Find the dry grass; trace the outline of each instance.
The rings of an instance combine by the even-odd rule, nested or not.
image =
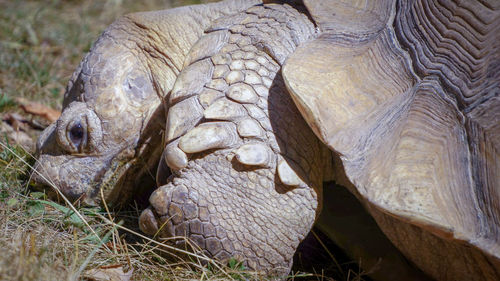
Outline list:
[[[57,108],[60,107],[65,86],[70,76],[85,53],[105,27],[121,15],[136,11],[165,9],[181,4],[196,3],[201,1],[189,1],[147,0],[143,1],[121,0],[67,1],[18,1],[0,0],[0,94],[9,97],[21,96],[34,100],[40,100]]]
[[[109,278],[112,270],[116,270],[136,280],[268,280],[268,278],[247,270],[232,259],[228,264],[221,264],[205,256],[201,250],[188,241],[185,250],[176,249],[144,236],[137,228],[138,209],[130,208],[126,210],[110,211],[106,207],[98,208],[75,207],[70,204],[60,203],[48,200],[44,193],[34,191],[29,188],[29,177],[30,165],[35,159],[19,146],[12,146],[2,141],[0,156],[0,248],[4,250],[0,258],[0,280],[109,280],[96,278],[100,272]],[[315,273],[296,273],[289,276],[288,280],[334,280],[321,272]],[[362,274],[349,269],[338,274],[340,280],[361,280]],[[130,280],[128,279],[109,279],[113,280]]]
[[[237,262],[233,261],[228,265],[221,265],[199,254],[183,254],[173,249],[141,236],[136,228],[139,210],[132,208],[117,213],[104,209],[74,207],[68,204],[49,201],[43,193],[31,191],[29,184],[29,166],[34,160],[27,151],[16,145],[4,134],[0,134],[0,250],[0,280],[97,280],[97,273],[110,274],[117,271],[129,272],[133,270],[130,280],[227,280],[233,278],[239,280],[261,280],[266,278],[244,270]],[[18,1],[0,0],[0,115],[10,112],[20,112],[14,98],[22,97],[60,109],[65,86],[74,69],[102,30],[119,16],[133,11],[156,10],[184,4],[191,4],[199,1],[124,0],[88,1]],[[314,274],[295,274],[289,280],[311,278]],[[41,131],[32,130],[27,132],[34,140]],[[333,280],[320,275],[312,280]]]
[[[27,187],[29,162],[33,161],[31,156],[21,148],[2,144],[3,151],[0,154],[0,248],[4,250],[0,258],[0,280],[63,280],[96,279],[98,273],[110,276],[110,269],[117,270],[125,274],[129,273],[133,280],[227,280],[232,278],[241,280],[245,279],[258,280],[265,278],[244,270],[234,262],[227,265],[220,264],[206,257],[194,246],[187,241],[187,250],[178,250],[141,235],[133,226],[137,224],[138,210],[111,212],[106,208],[76,208],[71,205],[48,201],[43,193],[32,191]]]

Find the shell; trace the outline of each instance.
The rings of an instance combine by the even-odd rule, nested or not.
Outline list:
[[[497,3],[440,1],[439,5],[433,1],[381,1],[372,1],[365,6],[356,6],[357,2],[345,1],[303,1],[322,33],[317,39],[302,45],[287,59],[282,72],[287,87],[305,119],[322,141],[339,154],[348,180],[345,184],[364,199],[365,204],[386,234],[414,263],[438,280],[498,280],[500,276],[500,175],[500,75],[498,59],[500,55],[500,7]]]

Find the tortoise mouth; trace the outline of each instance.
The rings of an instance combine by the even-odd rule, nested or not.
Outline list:
[[[35,189],[45,191],[51,199],[59,200],[61,196],[57,190],[71,202],[94,206],[100,205],[102,201],[101,189],[107,204],[114,204],[114,200],[109,198],[110,194],[119,193],[125,183],[122,179],[135,162],[135,158],[131,158],[123,157],[123,151],[111,157],[99,157],[93,156],[79,157],[67,155],[60,155],[56,156],[48,155],[40,155],[32,172],[32,182]]]
[[[66,172],[73,161],[66,159],[61,156],[44,155],[40,155],[37,160],[31,175],[31,181],[35,189],[46,192],[51,199],[60,199],[60,193],[62,193],[66,198],[72,202],[78,201],[83,195],[87,188],[83,186],[85,181],[81,178],[74,178],[79,174],[75,171],[70,173],[71,179],[63,176],[61,179],[61,175],[69,174]]]

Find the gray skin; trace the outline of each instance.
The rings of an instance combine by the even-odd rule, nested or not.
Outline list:
[[[102,189],[107,202],[113,204],[124,203],[142,188],[151,187],[142,180],[154,174],[159,160],[156,180],[159,187],[150,198],[151,206],[141,214],[139,225],[145,233],[161,238],[187,236],[199,245],[208,255],[224,261],[233,256],[251,268],[269,274],[285,275],[289,272],[295,250],[317,219],[322,208],[322,184],[331,174],[331,153],[313,133],[295,106],[285,87],[280,71],[287,57],[302,43],[319,35],[301,6],[275,5],[248,7],[255,3],[248,1],[228,1],[222,3],[156,12],[134,14],[123,17],[109,27],[99,39],[74,74],[68,86],[61,118],[44,131],[37,144],[38,158],[34,180],[42,185],[52,183],[71,199],[93,205],[100,204]],[[422,278],[409,267],[401,262],[402,256],[384,239],[388,253],[397,257],[386,265],[387,271],[409,280]]]
[[[161,114],[156,114],[158,118],[151,118],[160,100],[153,90],[147,66],[140,62],[137,57],[121,45],[113,44],[111,40],[103,36],[80,65],[81,70],[71,80],[64,102],[64,109],[60,118],[43,132],[37,142],[38,159],[35,169],[41,173],[34,173],[35,181],[45,184],[52,183],[60,189],[62,193],[72,201],[79,199],[86,204],[99,204],[100,196],[98,192],[101,187],[111,201],[126,193],[131,180],[126,173],[136,170],[137,163],[146,170],[154,167],[141,154],[151,154],[149,149],[155,149],[154,145],[146,146],[145,142],[158,145],[161,138],[153,135],[154,129],[161,128]],[[107,56],[113,56],[113,60],[105,60],[97,67],[95,61]],[[123,187],[118,194],[109,194],[117,184]],[[122,66],[117,72],[114,66],[119,59]],[[107,82],[114,80],[121,81],[117,86]],[[150,139],[140,139],[141,135],[150,135]]]

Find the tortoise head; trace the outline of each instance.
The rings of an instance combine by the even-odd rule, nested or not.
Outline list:
[[[57,187],[71,200],[81,199],[87,204],[95,204],[101,187],[112,202],[121,198],[138,181],[127,176],[132,173],[144,174],[148,168],[154,169],[155,163],[146,157],[151,155],[153,147],[152,143],[160,143],[161,137],[158,132],[161,128],[163,116],[160,95],[154,87],[155,76],[146,63],[148,58],[143,53],[135,51],[126,45],[126,41],[115,40],[108,33],[104,33],[81,63],[68,85],[63,104],[63,111],[59,119],[42,133],[37,142],[37,151],[38,159],[33,177],[36,183],[51,184]],[[112,193],[113,189],[120,192]]]

